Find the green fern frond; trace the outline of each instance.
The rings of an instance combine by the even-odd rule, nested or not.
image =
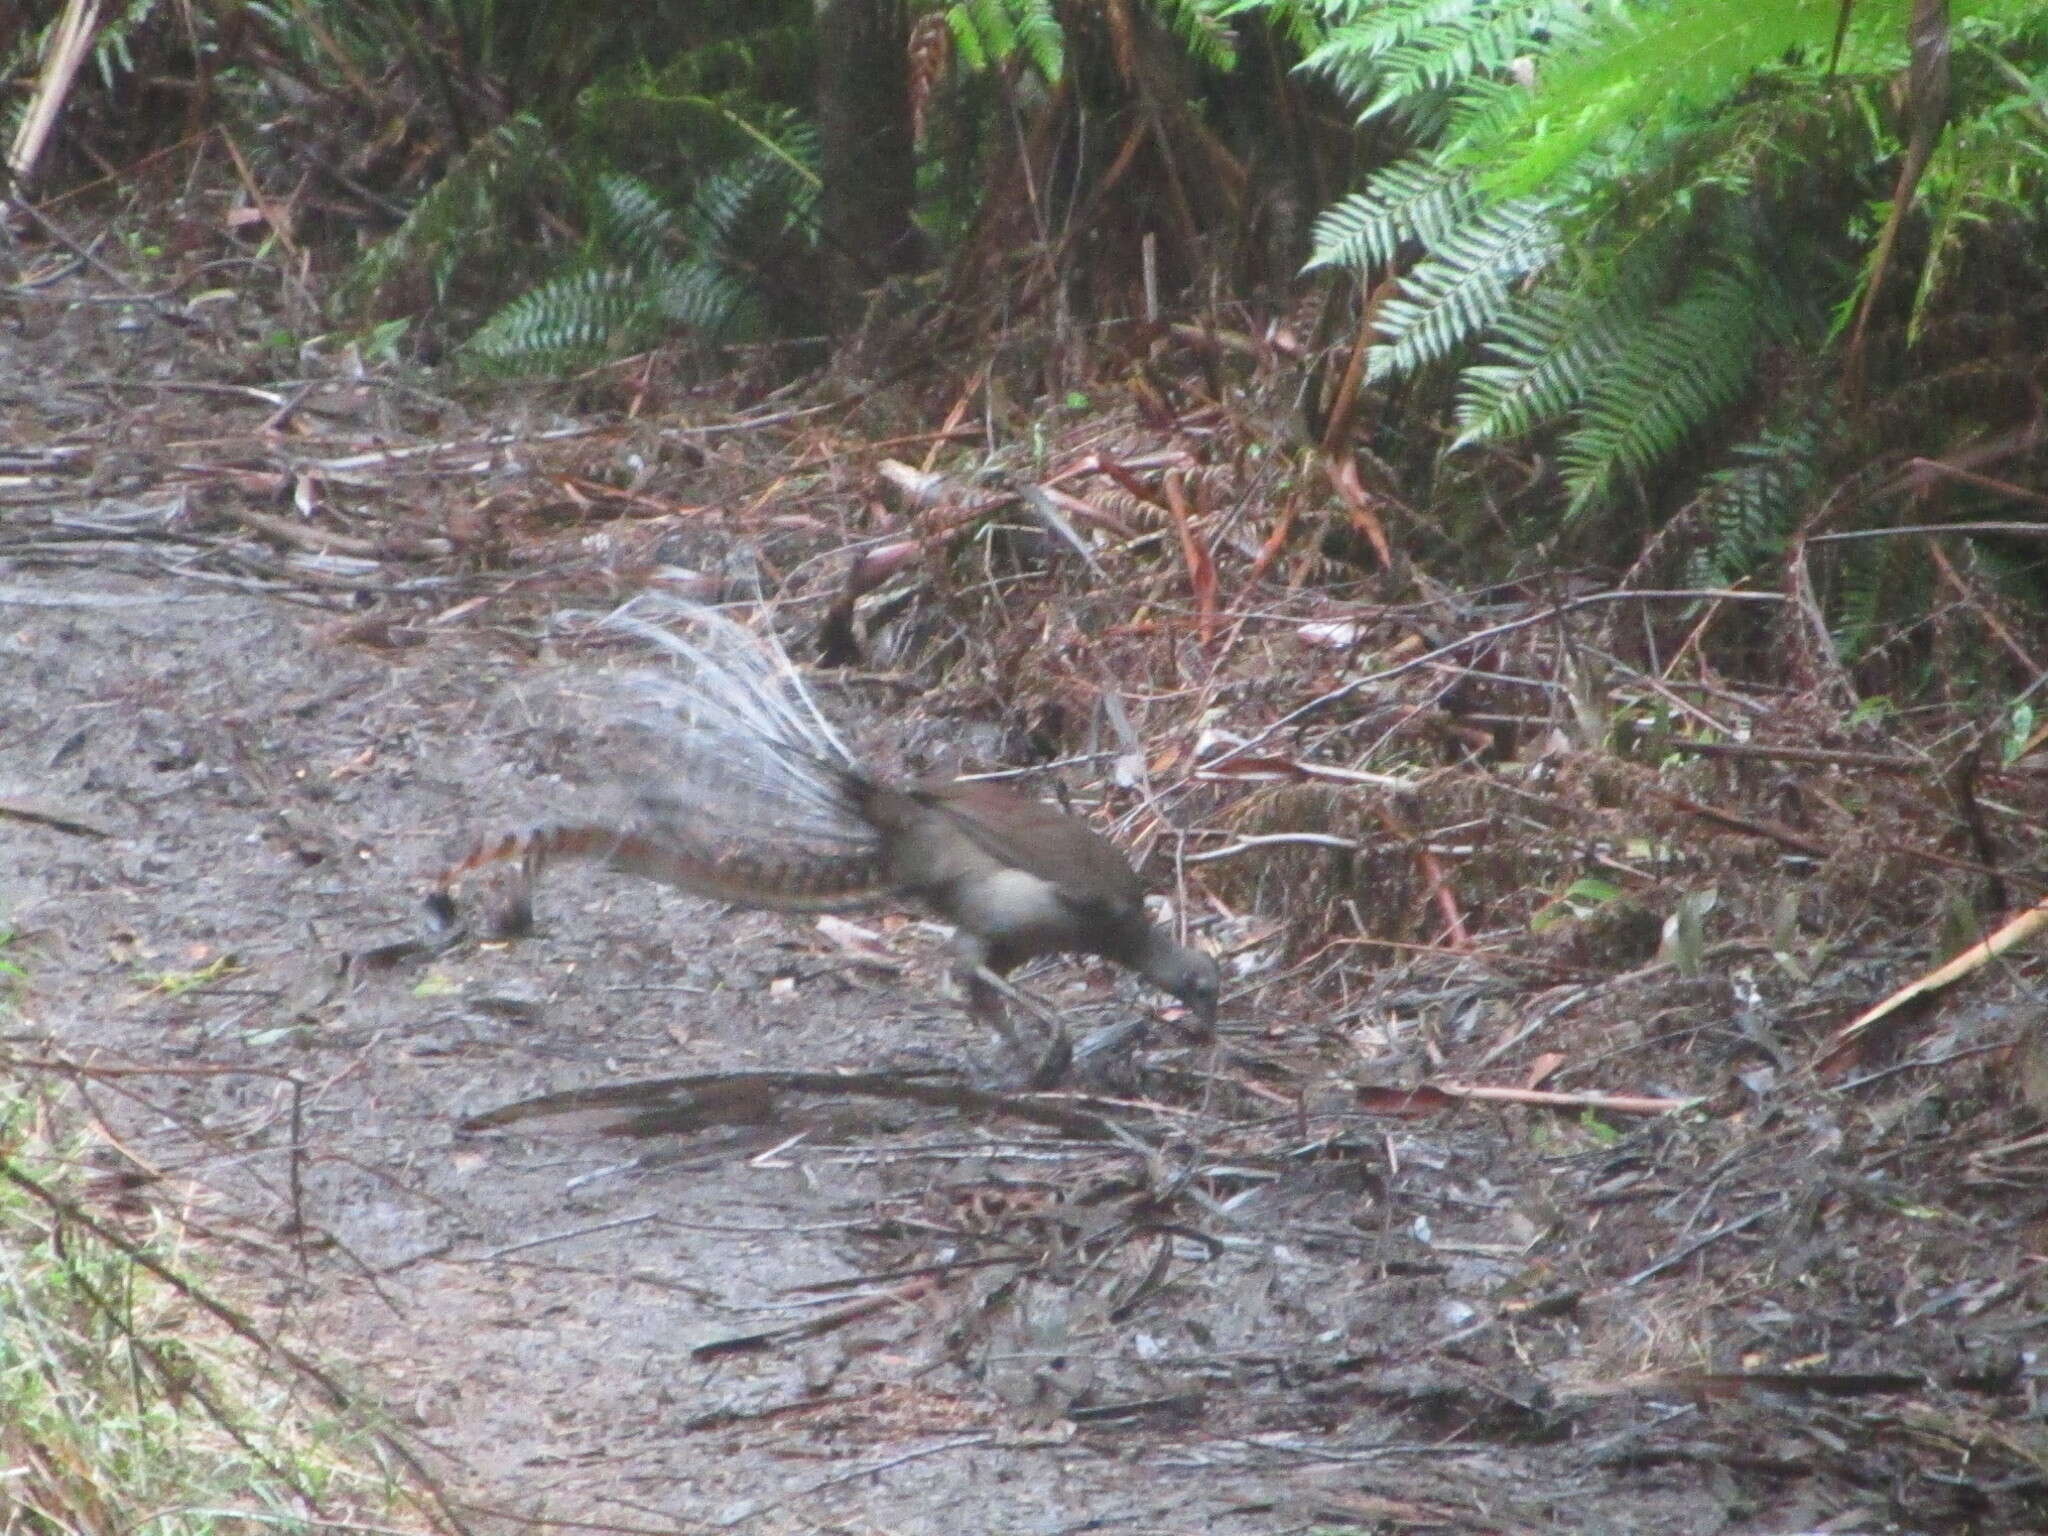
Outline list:
[[[1376,66],[1378,94],[1359,115],[1365,118],[1402,108],[1404,104],[1488,74],[1506,75],[1526,54],[1532,43],[1525,16],[1481,18],[1476,24],[1424,29],[1411,40],[1384,52]]]
[[[1053,8],[1052,0],[1020,0],[1017,18],[1017,34],[1024,51],[1041,77],[1049,83],[1057,83],[1063,78],[1065,61],[1065,32]]]
[[[1937,147],[1921,183],[1920,198],[1929,215],[1927,249],[1916,286],[1908,332],[1909,341],[1917,341],[1930,306],[1953,265],[1960,260],[1972,231],[2003,219],[2023,223],[2037,220],[2048,194],[2048,77],[2027,80],[2027,94],[2015,94],[1952,126]],[[1872,275],[1867,261],[1855,291],[1858,302]]]
[[[1711,540],[1691,560],[1688,581],[1700,587],[1727,587],[1750,578],[1778,562],[1791,535],[1808,512],[1819,481],[1820,455],[1826,438],[1817,419],[1808,419],[1741,445],[1729,452],[1732,463],[1708,476],[1693,504],[1679,514],[1701,517],[1711,532]]]
[[[1062,79],[1065,61],[1065,33],[1050,0],[960,0],[946,9],[945,20],[954,38],[958,59],[968,71],[977,73],[1003,63],[1021,51],[1038,74],[1050,84]]]
[[[1419,147],[1318,218],[1312,267],[1349,267],[1369,282],[1406,260],[1415,263],[1380,312],[1368,379],[1409,377],[1477,341],[1486,349],[1456,372],[1456,447],[1556,428],[1570,517],[1619,503],[1630,481],[1665,495],[1651,477],[1717,425],[1750,388],[1767,348],[1822,345],[1824,312],[1857,307],[1842,278],[1883,220],[1867,211],[1889,189],[1902,146],[1894,90],[1913,0],[1469,0],[1289,0],[1318,12],[1325,27],[1302,67],[1329,77],[1369,114],[1394,114]],[[2048,203],[2048,6],[2017,0],[1948,0],[1954,51],[1951,122],[1919,186],[1911,249],[1925,248],[1911,322],[1915,329],[1995,228],[1998,252],[2039,251]],[[1692,504],[1714,531],[1701,571],[1726,581],[1772,557],[1812,490],[1823,443],[1819,428],[1786,429],[1741,450]],[[1776,394],[1812,391],[1776,377]],[[1845,637],[1859,632],[1852,592]]]
[[[1402,376],[1446,357],[1502,316],[1508,307],[1511,284],[1545,266],[1558,252],[1549,204],[1533,199],[1481,208],[1473,216],[1432,244],[1430,253],[1402,281],[1398,293],[1381,307],[1376,327],[1384,341],[1372,350],[1366,376],[1372,382]]]
[[[700,180],[681,221],[688,241],[700,251],[734,255],[751,220],[764,208],[777,231],[796,231],[807,246],[815,243],[815,211],[820,187],[814,167],[818,140],[811,124],[784,123],[775,147],[730,162]]]
[[[1354,101],[1364,102],[1360,118],[1393,112],[1414,125],[1419,115],[1441,110],[1441,97],[1489,76],[1508,76],[1528,55],[1555,47],[1560,38],[1581,28],[1584,8],[1564,0],[1397,0],[1365,9],[1337,3],[1326,7],[1340,16],[1299,68],[1324,76]]]
[[[563,178],[550,136],[536,118],[523,114],[513,117],[476,142],[417,203],[400,227],[367,252],[337,292],[344,307],[370,300],[401,271],[424,269],[438,297],[445,297],[455,271],[498,240],[519,200],[533,198],[542,189],[559,189]]]
[[[958,58],[970,71],[978,72],[1006,59],[1014,52],[1017,42],[1015,27],[1003,0],[961,0],[947,8],[945,19],[953,35]]]
[[[1612,288],[1569,285],[1535,292],[1499,320],[1487,350],[1498,362],[1473,365],[1463,370],[1456,417],[1460,432],[1450,448],[1522,436],[1563,417],[1583,404],[1599,371],[1612,365],[1651,313],[1646,281],[1638,281]]]
[[[583,261],[502,308],[472,337],[465,350],[476,362],[505,371],[550,371],[646,344],[676,325],[712,339],[752,333],[763,323],[762,306],[744,271],[757,252],[793,238],[800,246],[815,243],[815,132],[793,118],[771,116],[755,126],[761,144],[700,177],[687,205],[679,213],[648,180],[614,171],[595,175],[588,194],[590,239]]]
[[[1237,39],[1225,15],[1226,7],[1218,0],[1152,0],[1152,7],[1196,61],[1217,72],[1227,72],[1236,66],[1238,55]]]
[[[666,259],[675,239],[677,220],[674,213],[653,186],[641,178],[616,172],[605,172],[593,179],[590,203],[592,237],[600,249],[616,250],[638,268],[651,268]]]
[[[1442,35],[1497,21],[1503,14],[1531,10],[1529,3],[1504,5],[1494,0],[1391,0],[1365,7],[1326,1],[1316,8],[1324,14],[1327,29],[1321,43],[1304,58],[1299,67],[1306,72],[1326,75],[1341,86],[1358,87],[1369,77],[1371,68],[1391,52],[1411,46],[1424,35]]]
[[[1247,14],[1259,15],[1275,34],[1303,56],[1311,54],[1327,40],[1330,32],[1330,6],[1311,0],[1228,0],[1215,11],[1218,17],[1226,22]]]
[[[1912,541],[1884,538],[1853,541],[1834,547],[1828,589],[1823,598],[1838,659],[1850,665],[1866,662],[1899,637],[1901,615],[1924,614],[1933,596],[1934,564],[1913,549]]]
[[[688,147],[688,159],[697,164],[714,164],[759,151],[784,160],[798,176],[816,181],[815,129],[789,109],[765,104],[744,95],[719,96],[670,93],[635,83],[612,82],[590,88],[579,98],[576,140],[585,155],[602,159],[605,151],[631,144],[641,152],[636,158],[645,166],[647,145],[672,140]]]
[[[1347,196],[1318,216],[1313,226],[1310,270],[1343,266],[1366,274],[1390,265],[1403,244],[1412,239],[1431,245],[1467,220],[1475,206],[1468,178],[1424,157],[1414,157],[1386,167],[1370,177],[1364,190]]]
[[[1560,457],[1570,501],[1566,516],[1574,516],[1603,501],[1623,476],[1643,474],[1682,445],[1737,398],[1748,382],[1762,341],[1789,329],[1781,296],[1759,275],[1711,268],[1694,275],[1683,294],[1635,332],[1627,347],[1591,380],[1579,425],[1566,435]]]
[[[806,20],[764,25],[737,35],[714,38],[664,61],[634,87],[645,94],[675,96],[717,96],[729,92],[757,93],[763,79],[805,79],[815,67],[816,31],[813,21]]]
[[[1570,46],[1552,55],[1542,72],[1541,89],[1518,99],[1501,98],[1502,110],[1468,125],[1456,157],[1482,171],[1487,188],[1503,197],[1524,196],[1547,187],[1603,144],[1625,140],[1648,124],[1666,124],[1682,113],[1724,100],[1751,77],[1797,58],[1814,70],[1826,69],[1842,10],[1841,0],[1772,0],[1766,4],[1676,4],[1661,8],[1606,7]],[[1844,75],[1895,68],[1904,61],[1904,27],[1910,0],[1863,0],[1851,12],[1837,69]]]
[[[667,267],[656,274],[649,292],[654,310],[662,319],[708,337],[745,335],[760,327],[759,299],[745,284],[712,262],[702,261]]]
[[[543,284],[505,306],[470,338],[464,351],[486,366],[521,372],[549,371],[582,363],[653,333],[658,315],[647,283],[640,274],[625,268],[597,268],[571,273]]]
[[[1831,619],[1829,627],[1838,657],[1852,662],[1867,650],[1872,638],[1881,632],[1880,616],[1885,611],[1887,549],[1860,547],[1865,543],[1880,547],[1893,541],[1873,540],[1846,545],[1840,552],[1833,580],[1833,600],[1828,606]]]

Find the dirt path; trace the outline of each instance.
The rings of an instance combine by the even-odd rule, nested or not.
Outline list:
[[[1669,1394],[1607,1395],[1631,1367],[1621,1350],[1695,1301],[1621,1286],[1584,1298],[1545,1260],[1538,1217],[1560,1168],[1514,1147],[1493,1118],[1371,1131],[1369,1146],[1244,1165],[1203,1150],[1210,1197],[1199,1229],[1131,1221],[1178,1181],[1171,1142],[1147,1158],[1021,1136],[1016,1128],[896,1111],[618,1142],[571,1122],[547,1136],[460,1133],[461,1118],[530,1094],[661,1074],[954,1060],[961,1028],[936,991],[937,935],[901,926],[890,943],[908,969],[876,977],[796,922],[714,909],[631,881],[568,874],[544,888],[542,935],[517,947],[462,945],[428,962],[345,975],[344,958],[421,931],[417,878],[462,830],[509,825],[573,792],[548,771],[557,748],[508,701],[514,666],[456,639],[390,655],[335,640],[332,617],[268,600],[89,569],[0,579],[0,798],[105,834],[0,817],[4,907],[34,970],[30,1025],[102,1071],[88,1092],[160,1199],[180,1205],[242,1304],[378,1398],[485,1528],[499,1513],[638,1531],[1134,1532],[1392,1530],[1783,1533],[1856,1508],[1871,1448],[1825,1463],[1782,1455],[1783,1504],[1710,1495],[1721,1464],[1742,1464],[1758,1434],[1800,1437],[1809,1413],[1723,1409],[1718,1424]],[[1632,1237],[1619,1209],[1608,1239],[1677,1252],[1654,1228]],[[701,1345],[792,1330],[704,1357]]]
[[[332,621],[260,599],[87,572],[5,582],[0,782],[8,794],[105,831],[99,838],[0,819],[6,910],[34,954],[34,1022],[77,1059],[145,1069],[93,1089],[135,1158],[195,1197],[194,1218],[273,1303],[269,1322],[351,1369],[442,1454],[435,1467],[479,1503],[535,1515],[665,1529],[680,1521],[779,1532],[847,1520],[896,1531],[1272,1528],[1288,1481],[1242,1471],[1243,1450],[1195,1453],[1111,1430],[1084,1444],[1068,1424],[1033,1414],[1000,1363],[981,1358],[982,1382],[946,1362],[946,1308],[918,1301],[810,1343],[693,1361],[692,1346],[815,1313],[790,1287],[860,1272],[855,1229],[871,1228],[876,1207],[963,1172],[957,1156],[889,1165],[853,1152],[681,1146],[662,1167],[619,1170],[642,1144],[459,1136],[460,1117],[530,1093],[650,1074],[850,1063],[958,1029],[919,975],[885,985],[862,979],[795,926],[597,877],[550,884],[544,935],[512,949],[462,948],[427,967],[344,979],[343,956],[418,930],[415,878],[453,834],[561,793],[507,747],[500,674],[467,646],[394,660],[322,639]],[[291,1150],[295,1086],[305,1145],[296,1191]]]
[[[911,919],[877,919],[890,968],[866,965],[811,927],[588,873],[549,880],[538,937],[513,947],[468,943],[381,969],[348,961],[425,932],[419,877],[462,840],[574,803],[581,754],[522,704],[526,667],[457,622],[476,596],[520,592],[522,631],[695,540],[689,559],[714,572],[775,519],[577,519],[549,476],[446,402],[325,387],[375,420],[329,440],[277,431],[271,394],[212,383],[132,411],[88,369],[167,378],[191,361],[185,332],[132,356],[99,307],[51,297],[52,330],[0,339],[16,436],[0,533],[0,917],[32,975],[21,1045],[92,1065],[85,1091],[159,1206],[182,1216],[238,1305],[362,1384],[487,1530],[537,1518],[620,1531],[1645,1533],[2044,1529],[2038,1135],[2000,1054],[2018,1026],[1996,1007],[1956,1013],[1920,1075],[1879,1069],[1852,1092],[1799,1070],[1829,1026],[1901,976],[1893,930],[1934,905],[1873,874],[1894,903],[1802,938],[1811,984],[1729,917],[1731,970],[1577,956],[1563,986],[1534,945],[1379,969],[1335,1021],[1249,977],[1216,1054],[1154,1031],[1106,1141],[1066,1141],[1016,1119],[852,1098],[784,1104],[760,1121],[622,1141],[580,1116],[476,1135],[464,1118],[531,1095],[658,1076],[768,1069],[950,1068],[977,1048],[940,992],[941,935]],[[1698,1100],[1701,1110],[1630,1120],[1402,1105],[1410,1083],[1513,1079],[1542,1052],[1580,1083]],[[1813,909],[1828,887],[1742,837],[1699,872],[1755,912]],[[358,458],[379,464],[360,516],[294,521],[266,510]],[[1607,798],[1510,831],[1589,849],[1648,834]],[[782,483],[745,459],[700,470],[702,455],[673,469],[672,504],[731,487]],[[609,420],[562,478],[581,486],[664,428]],[[1458,840],[1498,786],[1474,769],[1434,809]],[[490,518],[509,483],[542,487],[496,566]],[[415,561],[380,544],[461,528],[483,554]],[[1135,1004],[1070,966],[1056,997],[1122,1019]],[[384,458],[385,415],[418,410],[411,450]],[[384,594],[360,612],[351,580]]]

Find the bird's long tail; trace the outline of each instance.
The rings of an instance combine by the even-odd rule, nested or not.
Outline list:
[[[515,863],[519,882],[505,930],[525,927],[532,884],[549,864],[587,860],[718,900],[781,910],[824,911],[860,907],[892,889],[880,835],[860,810],[872,786],[780,646],[713,610],[689,603],[641,598],[606,618],[603,626],[628,634],[664,664],[614,678],[600,690],[606,726],[633,739],[637,771],[623,774],[591,813],[549,820],[524,831],[481,841],[440,875],[431,903],[444,917],[452,912],[452,889],[463,877],[488,866]]]

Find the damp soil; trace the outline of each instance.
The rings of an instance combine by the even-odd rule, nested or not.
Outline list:
[[[508,759],[499,705],[515,667],[458,644],[392,662],[322,638],[323,621],[260,598],[87,570],[8,584],[0,784],[66,825],[3,822],[10,921],[34,963],[33,1021],[68,1058],[112,1073],[86,1081],[128,1164],[189,1200],[192,1227],[263,1302],[267,1326],[342,1369],[417,1438],[466,1502],[534,1517],[613,1524],[904,1530],[1269,1529],[1360,1479],[1320,1453],[1321,1430],[1291,1452],[1260,1445],[1307,1429],[1282,1414],[1255,1438],[1208,1441],[1192,1399],[1160,1411],[1196,1420],[1178,1433],[1117,1425],[1086,1433],[1034,1377],[1083,1370],[1106,1339],[1077,1337],[1049,1298],[1000,1340],[961,1349],[959,1308],[945,1295],[913,1299],[828,1335],[692,1358],[698,1347],[804,1320],[882,1284],[806,1294],[870,1269],[888,1207],[923,1202],[932,1186],[989,1182],[1009,1142],[968,1123],[944,1145],[890,1144],[874,1125],[820,1148],[752,1128],[674,1144],[461,1132],[464,1118],[540,1092],[676,1074],[902,1063],[930,1068],[975,1046],[938,991],[938,934],[904,934],[907,969],[891,977],[849,963],[801,927],[594,874],[551,881],[536,937],[377,968],[352,956],[436,934],[421,908],[422,876],[465,827],[513,824],[561,796],[561,783]],[[1333,1256],[1291,1255],[1246,1233],[1227,1252],[1237,1277],[1175,1321],[1173,1305],[1124,1325],[1145,1353],[1255,1362],[1366,1348],[1381,1309],[1345,1313],[1342,1339],[1305,1351],[1332,1293],[1368,1291]],[[1421,1444],[1389,1456],[1443,1462],[1444,1451]]]
[[[561,814],[586,792],[574,744],[524,702],[554,660],[407,595],[368,549],[279,571],[196,557],[206,507],[149,507],[149,487],[202,453],[204,402],[146,412],[103,380],[190,364],[190,337],[163,337],[139,360],[82,308],[14,339],[10,411],[51,488],[0,513],[0,902],[29,972],[14,1067],[71,1078],[100,1129],[110,1185],[178,1217],[208,1275],[268,1332],[337,1371],[419,1454],[472,1528],[893,1532],[1506,1531],[1665,1533],[2042,1529],[2048,1466],[2033,1353],[2044,1321],[2030,1111],[1976,1070],[2027,1028],[2026,998],[1949,1023],[1957,1070],[1890,1076],[1854,1097],[1792,1078],[1810,1042],[1739,1021],[1741,987],[1634,960],[1569,998],[1540,970],[1472,989],[1447,972],[1346,1012],[1339,1059],[1313,996],[1240,983],[1216,1045],[1154,1026],[1116,1077],[1086,1085],[1091,1113],[1129,1115],[1106,1140],[1071,1137],[979,1101],[790,1091],[722,1116],[671,1083],[644,1135],[583,1113],[466,1129],[473,1117],[540,1095],[713,1074],[854,1071],[1001,1086],[1003,1064],[946,997],[944,934],[908,913],[863,918],[864,933],[712,905],[598,872],[563,871],[542,889],[536,933],[516,943],[439,930],[421,905],[430,873],[467,839]],[[1694,1108],[1636,1120],[1371,1098],[1359,1081],[1494,1073],[1552,1047]],[[212,430],[213,494],[268,474],[290,495],[290,456],[245,423],[232,453]],[[1089,968],[1062,966],[1032,984],[1103,1021],[1152,1006]],[[1830,974],[1866,1001],[1902,974],[1881,933]],[[502,486],[529,472],[502,454],[472,472]],[[489,419],[433,408],[440,431],[482,432]],[[1402,1021],[1448,1020],[1422,1051]]]

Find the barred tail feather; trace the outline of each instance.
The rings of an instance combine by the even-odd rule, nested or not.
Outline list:
[[[703,897],[753,907],[792,912],[827,912],[859,908],[886,896],[890,887],[879,857],[820,862],[740,849],[720,856],[684,847],[663,833],[601,824],[549,824],[481,843],[441,874],[438,890],[446,892],[465,876],[499,863],[516,862],[520,867],[523,896],[549,865],[566,862],[597,862],[614,871],[650,879]]]
[[[532,885],[550,863],[586,860],[717,900],[786,911],[840,911],[881,900],[891,890],[879,831],[862,812],[872,786],[811,695],[794,665],[772,638],[760,638],[720,613],[692,604],[642,598],[603,621],[632,635],[677,665],[628,675],[610,724],[626,726],[638,739],[638,755],[648,767],[608,798],[614,810],[551,823],[481,843],[439,876],[436,909],[453,908],[448,892],[465,876],[488,866],[517,862],[521,879],[515,905],[523,914]]]

